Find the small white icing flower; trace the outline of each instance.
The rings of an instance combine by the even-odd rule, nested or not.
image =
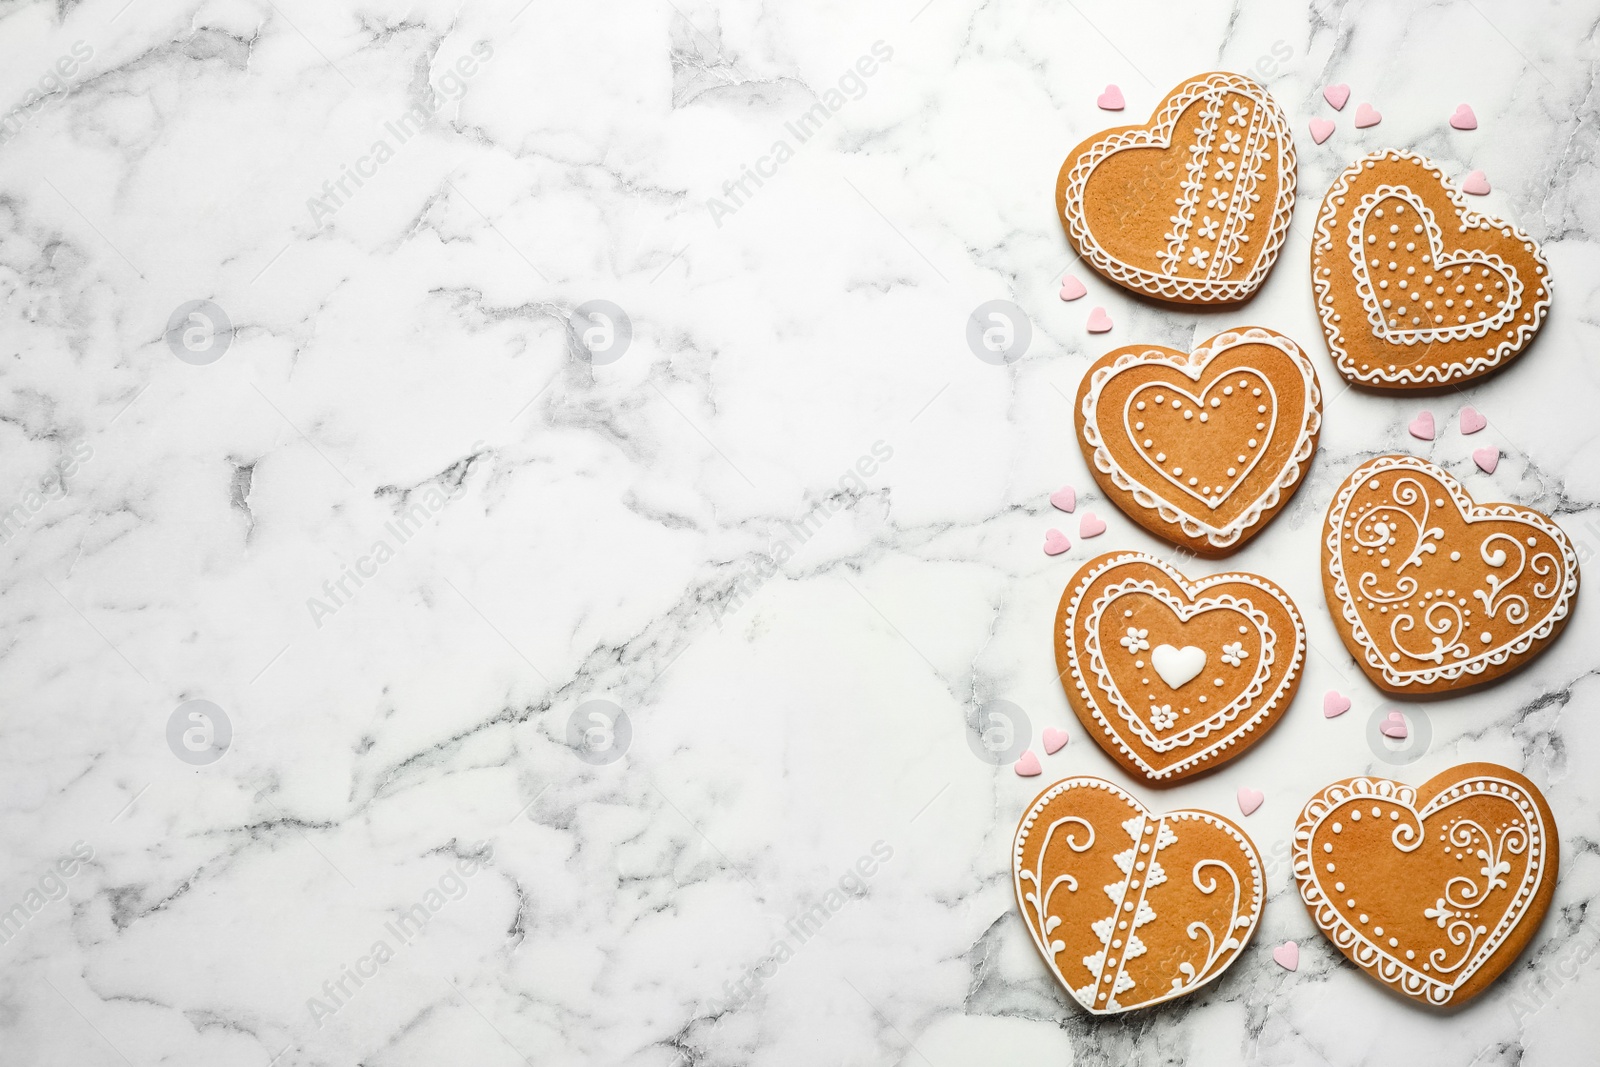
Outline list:
[[[1197,267],[1204,267],[1210,254],[1207,250],[1196,247],[1191,252],[1188,262]]]
[[[1243,105],[1236,101],[1232,103],[1233,114],[1227,120],[1229,125],[1238,125],[1243,126],[1247,124],[1248,120],[1248,109]]]
[[[1213,178],[1222,181],[1232,181],[1234,177],[1234,172],[1235,162],[1231,160],[1222,160],[1218,162],[1218,170],[1214,173]]]
[[[1153,727],[1159,730],[1168,729],[1175,724],[1177,716],[1172,711],[1170,705],[1150,705],[1150,720]]]
[[[1148,630],[1134,627],[1128,627],[1125,635],[1119,640],[1119,644],[1131,653],[1136,653],[1142,650],[1148,650],[1150,646],[1147,640]]]
[[[1248,657],[1248,653],[1244,648],[1242,643],[1236,641],[1223,646],[1221,657],[1223,661],[1235,667],[1239,666],[1244,659]]]
[[[1435,919],[1439,928],[1444,928],[1451,912],[1446,905],[1446,901],[1442,897],[1437,899],[1435,905],[1424,910],[1424,917]]]
[[[1241,135],[1234,130],[1223,130],[1223,141],[1217,147],[1217,151],[1221,153],[1240,153]]]
[[[1230,194],[1219,187],[1213,186],[1205,206],[1209,209],[1218,209],[1225,208],[1231,198]]]
[[[1214,220],[1211,216],[1206,215],[1197,229],[1200,236],[1208,240],[1213,240],[1216,238],[1217,228],[1219,224],[1218,220]]]

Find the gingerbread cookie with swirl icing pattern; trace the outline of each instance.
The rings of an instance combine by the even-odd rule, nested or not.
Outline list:
[[[1156,812],[1116,785],[1098,777],[1078,776],[1059,781],[1039,794],[1022,817],[1013,844],[1013,883],[1018,909],[1034,943],[1055,978],[1085,1010],[1095,1015],[1110,1015],[1166,1002],[1192,993],[1218,979],[1241,954],[1258,925],[1265,900],[1264,868],[1259,851],[1241,827],[1213,812],[1195,809]]]
[[[1374,684],[1392,693],[1423,695],[1462,689],[1490,682],[1535,658],[1555,639],[1573,612],[1579,584],[1579,563],[1571,540],[1554,522],[1535,510],[1511,504],[1478,505],[1455,478],[1431,462],[1410,456],[1388,454],[1362,464],[1345,479],[1330,504],[1323,530],[1324,587],[1329,610],[1348,649]]]
[[[1559,840],[1556,822],[1539,788],[1519,773],[1491,763],[1469,763],[1449,769],[1417,787],[1381,778],[1355,777],[1328,785],[1307,803],[1294,830],[1292,868],[1308,912],[1336,949],[1378,981],[1425,1007],[1456,1008],[1485,990],[1532,940],[1553,896],[1559,867]]]

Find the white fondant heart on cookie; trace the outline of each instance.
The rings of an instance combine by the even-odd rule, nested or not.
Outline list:
[[[1157,645],[1151,655],[1151,661],[1157,673],[1170,689],[1177,690],[1200,674],[1206,663],[1206,654],[1203,649],[1190,645],[1180,649],[1168,644]]]
[[[1129,769],[1158,784],[1175,781],[1227,761],[1260,736],[1281,715],[1297,685],[1305,648],[1303,627],[1289,598],[1261,577],[1242,573],[1222,574],[1193,583],[1159,558],[1140,553],[1111,553],[1091,561],[1077,572],[1063,597],[1057,620],[1057,661],[1070,702],[1092,738]]]

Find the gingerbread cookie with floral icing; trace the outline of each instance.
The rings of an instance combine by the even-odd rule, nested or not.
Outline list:
[[[1233,303],[1254,295],[1274,263],[1287,233],[1295,199],[1296,165],[1292,137],[1283,111],[1260,84],[1240,74],[1216,72],[1195,76],[1169,92],[1147,124],[1104,130],[1073,148],[1060,170],[1056,192],[1057,208],[1070,242],[1091,266],[1117,285],[1164,300],[1193,304]]]
[[[1254,844],[1241,828],[1218,814],[1201,810],[1176,810],[1157,815],[1113,783],[1083,775],[1057,782],[1039,795],[1024,815],[1014,839],[1013,876],[1017,905],[1035,945],[1054,976],[1081,1006],[1095,1015],[1109,1015],[1165,1002],[1188,994],[1216,980],[1239,955],[1258,926],[1264,899],[1263,863]]]
[[[1262,738],[1287,709],[1299,683],[1307,643],[1301,616],[1285,592],[1258,575],[1234,572],[1192,581],[1163,560],[1137,551],[1105,554],[1087,562],[1070,581],[1058,608],[1054,640],[1059,674],[1071,706],[1089,734],[1130,773],[1154,785],[1170,785],[1230,761]]]
[[[1455,1008],[1479,994],[1514,961],[1534,935],[1553,897],[1560,862],[1556,822],[1540,790],[1524,776],[1497,764],[1471,763],[1449,769],[1416,788],[1386,779],[1361,777],[1342,780],[1320,791],[1302,810],[1292,842],[1293,870],[1303,899],[1316,925],[1340,952],[1378,981],[1428,1007]]]
[[[1324,587],[1329,610],[1349,651],[1376,685],[1395,694],[1429,694],[1481,685],[1515,669],[1541,653],[1563,628],[1574,607],[1579,585],[1579,562],[1569,537],[1543,513],[1511,504],[1478,505],[1454,477],[1432,463],[1412,456],[1388,455],[1363,463],[1343,481],[1330,505],[1324,527]]]
[[[1145,529],[1208,556],[1233,552],[1261,530],[1292,495],[1311,465],[1321,424],[1321,390],[1311,360],[1290,338],[1269,329],[1251,327],[1225,332],[1200,344],[1192,353],[1151,345],[1131,345],[1109,352],[1090,367],[1078,390],[1076,420],[1080,446],[1095,478],[1108,497]]]
[[[1538,243],[1512,224],[1474,210],[1438,164],[1410,152],[1391,150],[1363,156],[1338,177],[1324,199],[1313,234],[1312,269],[1316,307],[1338,371],[1351,383],[1393,390],[1432,388],[1466,381],[1500,368],[1528,347],[1544,321],[1552,298],[1548,262]]]

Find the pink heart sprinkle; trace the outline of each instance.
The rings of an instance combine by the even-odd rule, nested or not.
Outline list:
[[[1472,195],[1488,195],[1491,191],[1491,187],[1482,171],[1474,170],[1469,173],[1463,181],[1462,186],[1463,191]]]
[[[1493,474],[1497,467],[1500,457],[1500,451],[1494,447],[1486,447],[1474,451],[1472,455],[1475,463],[1484,473]]]
[[[1050,556],[1058,555],[1070,549],[1071,544],[1067,537],[1059,530],[1052,528],[1046,532],[1044,543],[1044,553]]]
[[[1435,437],[1435,423],[1431,411],[1423,410],[1408,424],[1408,430],[1411,435],[1419,440],[1432,441]]]
[[[1089,333],[1103,333],[1112,330],[1112,323],[1108,315],[1103,307],[1095,307],[1089,315],[1086,328]]]
[[[1052,506],[1063,512],[1072,513],[1075,509],[1076,500],[1074,487],[1067,485],[1052,493],[1049,499]]]
[[[1052,727],[1047,727],[1043,730],[1042,737],[1043,746],[1047,754],[1054,754],[1068,743],[1068,735],[1065,731]]]
[[[1097,99],[1097,105],[1100,109],[1112,111],[1119,111],[1124,109],[1125,103],[1123,95],[1119,87],[1114,84],[1108,84],[1105,90]]]
[[[1341,83],[1325,87],[1322,92],[1325,100],[1336,110],[1342,110],[1350,95],[1350,89],[1347,84]]]
[[[1288,971],[1297,971],[1299,959],[1299,949],[1297,943],[1293,941],[1288,941],[1274,948],[1272,954],[1274,961]]]
[[[1076,300],[1086,295],[1086,287],[1074,276],[1070,274],[1063,277],[1060,293],[1061,300],[1066,301]]]
[[[1402,713],[1395,711],[1391,711],[1384,722],[1380,724],[1379,729],[1384,736],[1395,739],[1405,739],[1410,731]]]
[[[1340,716],[1351,708],[1351,699],[1334,690],[1330,690],[1324,695],[1323,706],[1323,712],[1326,718],[1332,718]]]
[[[1312,119],[1309,124],[1312,137],[1314,142],[1319,145],[1327,141],[1335,129],[1335,123],[1330,120],[1320,119]]]
[[[1450,119],[1450,125],[1457,130],[1473,130],[1477,128],[1477,121],[1473,110],[1470,105],[1464,103],[1458,105]]]
[[[1382,119],[1382,115],[1368,103],[1361,103],[1357,110],[1354,123],[1357,128],[1367,128],[1378,124]]]
[[[1015,773],[1019,776],[1024,777],[1038,776],[1043,772],[1038,756],[1030,750],[1026,750],[1016,762],[1014,766]]]
[[[1080,537],[1087,538],[1098,536],[1106,530],[1106,524],[1091,511],[1086,511],[1080,519],[1079,529]]]
[[[1487,419],[1473,407],[1469,405],[1462,408],[1459,415],[1459,423],[1461,432],[1465,435],[1477,433],[1486,427]]]
[[[1237,793],[1237,799],[1240,809],[1244,815],[1248,816],[1258,809],[1263,802],[1265,796],[1262,792],[1246,787],[1241,787]]]

